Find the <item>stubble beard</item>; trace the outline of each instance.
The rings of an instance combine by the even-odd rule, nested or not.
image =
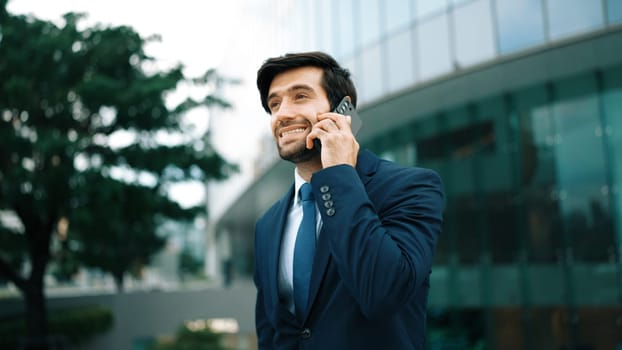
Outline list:
[[[291,162],[295,164],[302,163],[309,161],[316,157],[320,156],[320,152],[316,146],[311,149],[307,149],[305,144],[303,142],[293,150],[288,152],[285,151],[277,144],[279,155],[282,159]]]

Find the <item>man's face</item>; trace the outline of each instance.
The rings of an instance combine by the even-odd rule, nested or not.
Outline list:
[[[323,73],[321,68],[309,66],[292,69],[277,75],[273,79],[269,89],[267,102],[271,112],[271,127],[279,153],[282,159],[297,163],[307,161],[320,154],[318,149],[306,149],[306,137],[311,131],[312,126],[317,122],[317,115],[328,112],[330,107],[326,93],[321,85]]]

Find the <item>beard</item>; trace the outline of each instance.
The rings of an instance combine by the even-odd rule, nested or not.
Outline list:
[[[293,150],[287,151],[284,150],[277,144],[279,155],[282,159],[291,162],[295,164],[306,162],[316,157],[320,156],[319,148],[314,146],[312,149],[307,149],[305,143],[300,143],[302,144],[296,146]]]

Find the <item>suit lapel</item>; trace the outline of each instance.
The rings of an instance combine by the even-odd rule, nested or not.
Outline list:
[[[306,316],[314,301],[326,271],[330,257],[330,251],[328,234],[325,234],[324,225],[320,231],[319,239],[317,243],[316,252],[314,259],[309,292],[309,301]]]
[[[305,317],[308,316],[309,311],[311,308],[317,295],[318,291],[327,269],[330,259],[330,251],[328,234],[325,234],[323,225],[318,240],[312,273],[309,292],[309,300],[307,312]],[[371,180],[371,176],[376,172],[379,160],[373,153],[365,150],[360,152],[358,157],[356,170],[363,184],[366,185]]]
[[[281,244],[290,205],[293,199],[294,187],[293,184],[284,197],[280,200],[276,210],[275,220],[272,227],[267,228],[274,231],[267,235],[270,239],[268,252],[272,252],[268,255],[269,261],[268,268],[269,276],[269,280],[272,285],[271,291],[272,289],[271,298],[275,305],[279,305],[279,285],[278,276],[281,248]]]

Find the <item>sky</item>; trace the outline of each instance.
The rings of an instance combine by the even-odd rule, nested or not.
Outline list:
[[[177,1],[150,0],[108,0],[104,1],[86,0],[9,0],[8,11],[17,14],[32,14],[36,17],[60,23],[63,14],[69,12],[83,12],[88,14],[85,25],[100,23],[106,25],[129,25],[145,37],[154,34],[162,35],[162,42],[152,44],[147,47],[147,52],[157,58],[162,67],[172,66],[181,61],[187,69],[184,73],[192,75],[200,74],[209,68],[219,65],[223,58],[224,47],[227,43],[229,34],[236,24],[235,10],[240,1],[181,0]],[[204,41],[207,45],[201,46],[196,44]]]
[[[86,0],[9,0],[8,11],[14,14],[29,14],[39,18],[61,24],[63,14],[70,12],[82,12],[87,14],[87,18],[83,21],[83,26],[91,26],[98,23],[104,25],[127,25],[133,27],[141,36],[146,37],[156,34],[161,35],[161,41],[148,44],[145,48],[147,54],[156,59],[156,69],[166,69],[182,63],[186,76],[199,76],[209,69],[221,65],[231,35],[235,35],[233,29],[239,27],[239,18],[236,14],[243,2],[238,0],[219,1],[205,0],[181,0],[175,1],[153,0],[108,0],[104,1]],[[184,206],[196,205],[205,195],[205,186],[200,183],[182,183],[171,188],[171,197]],[[180,89],[171,98],[181,101],[188,92]],[[209,120],[204,114],[194,120]],[[197,113],[209,113],[206,111],[197,111]]]

